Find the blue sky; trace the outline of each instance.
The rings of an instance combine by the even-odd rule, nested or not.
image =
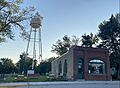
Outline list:
[[[43,52],[43,59],[51,57],[55,55],[56,54],[51,53],[51,47],[57,40],[62,38],[65,34],[66,35],[70,36],[75,35],[78,37],[79,37],[85,33],[91,33],[89,32],[96,33],[99,31],[98,26],[103,20],[107,20],[110,18],[111,14],[115,14],[118,13],[119,3],[118,5],[119,0],[25,0],[22,6],[24,7],[29,6],[35,6],[37,11],[43,16],[42,27],[42,34]],[[17,37],[15,41],[9,40],[7,40],[7,42],[0,44],[0,58],[5,57],[10,58],[15,62],[19,60],[19,55],[24,51],[25,51],[27,45],[26,41],[24,41],[20,38]],[[28,24],[28,29],[30,28]]]

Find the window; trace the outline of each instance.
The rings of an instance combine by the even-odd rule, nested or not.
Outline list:
[[[62,64],[60,60],[59,64],[59,68],[58,75],[61,75],[62,71]]]
[[[64,63],[64,76],[66,76],[67,72],[67,60],[65,60]]]
[[[91,61],[90,59],[88,68],[89,74],[105,74],[105,63],[103,61],[96,59],[92,60]]]

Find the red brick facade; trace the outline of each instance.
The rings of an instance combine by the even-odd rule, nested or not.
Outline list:
[[[68,79],[73,80],[83,79],[84,80],[110,80],[110,69],[109,54],[107,49],[95,48],[88,48],[77,46],[72,46],[69,51],[60,57],[59,57],[53,61],[52,62],[52,73],[55,74],[56,77],[62,76]],[[66,61],[66,65],[65,63]]]
[[[74,80],[78,79],[77,62],[78,64],[77,60],[78,62],[78,58],[82,58],[84,61],[84,79],[87,80],[110,80],[110,65],[109,58],[109,54],[107,49],[95,48],[86,48],[78,46],[74,46],[73,51],[73,68],[74,70],[73,75],[73,79],[76,79]],[[89,61],[93,59],[94,58],[99,58],[99,60],[103,61],[105,64],[105,74],[89,74],[88,69],[88,67]]]

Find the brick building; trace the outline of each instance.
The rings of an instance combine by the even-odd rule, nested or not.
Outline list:
[[[79,46],[72,46],[69,51],[60,57],[56,59],[53,61],[52,62],[52,73],[55,74],[56,77],[62,76],[68,79],[73,80],[83,79],[84,80],[110,80],[110,69],[109,54],[107,49],[95,48],[87,48]]]

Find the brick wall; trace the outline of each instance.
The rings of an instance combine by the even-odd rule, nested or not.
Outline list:
[[[93,48],[85,48],[78,46],[74,46],[73,53],[74,51],[74,57],[73,55],[74,59],[73,61],[74,65],[73,67],[74,71],[74,79],[77,79],[78,75],[77,68],[76,63],[77,65],[77,59],[79,58],[83,58],[84,60],[84,79],[87,80],[110,80],[110,67],[109,58],[109,54],[107,49]],[[105,62],[105,69],[106,67],[105,71],[105,75],[98,74],[98,75],[89,74],[88,71],[88,64],[90,60],[94,59],[95,58],[99,58],[99,60],[103,60],[101,61]]]
[[[109,56],[108,51],[107,49],[93,48],[86,48],[78,46],[73,46],[67,53],[58,58],[52,62],[52,73],[55,74],[58,78],[59,74],[58,76],[59,68],[59,62],[63,63],[62,64],[62,70],[61,74],[63,75],[64,65],[64,61],[67,60],[67,73],[66,77],[69,79],[76,80],[78,79],[78,71],[77,64],[78,58],[80,58],[84,59],[84,79],[87,80],[110,80],[110,67]],[[88,72],[88,65],[89,61],[93,59],[94,58],[98,58],[104,62],[105,62],[105,74],[96,74],[98,75],[90,74]]]

